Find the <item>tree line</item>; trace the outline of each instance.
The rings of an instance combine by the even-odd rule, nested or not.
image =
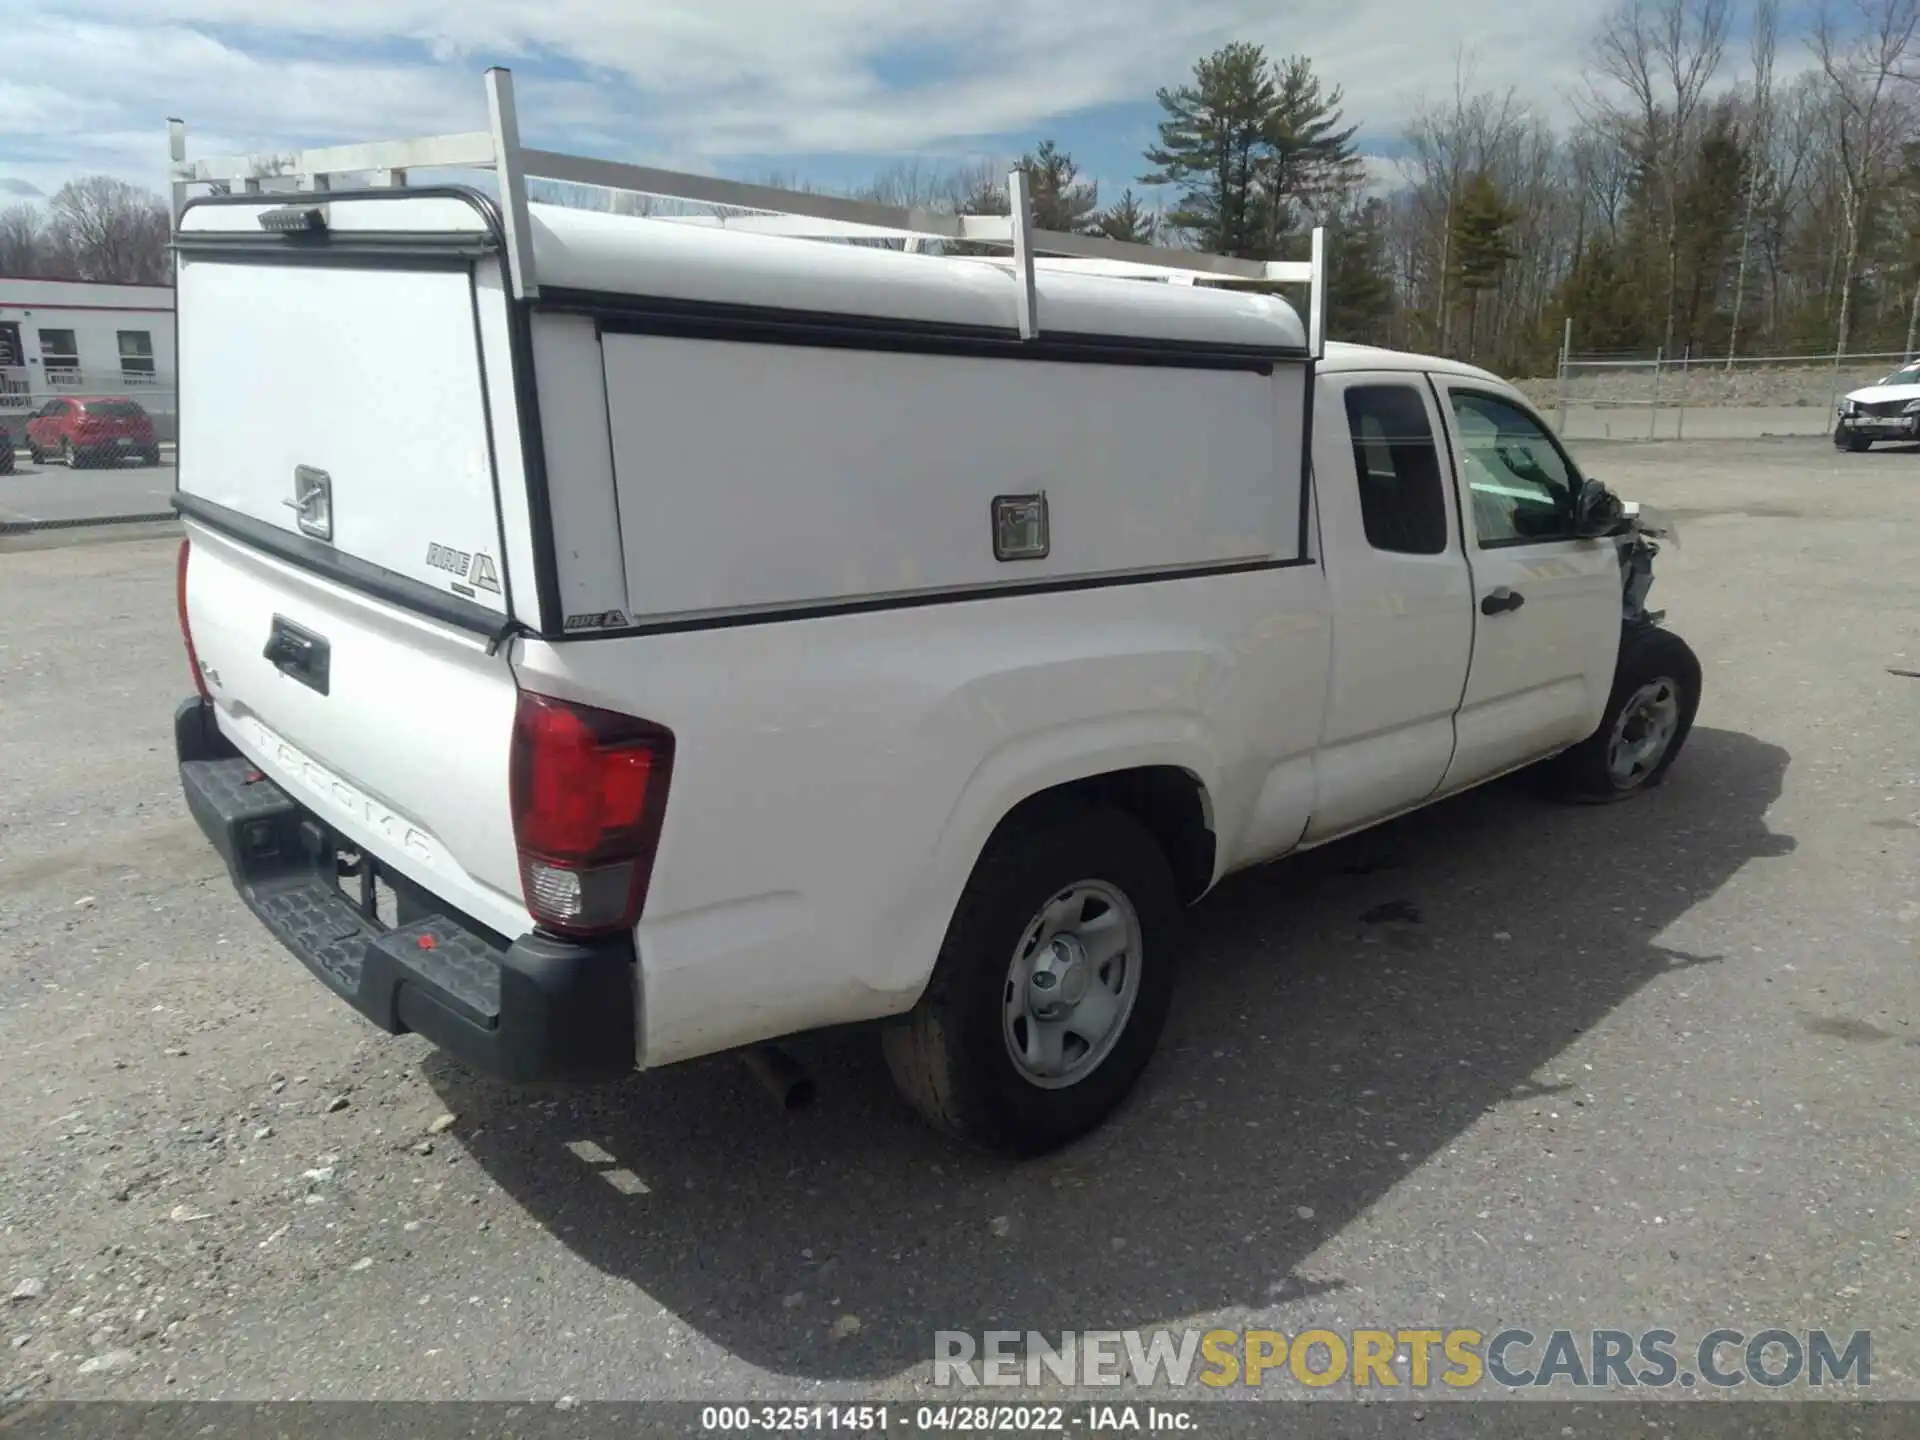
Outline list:
[[[1510,374],[1549,373],[1569,319],[1576,351],[1718,358],[1753,354],[1912,351],[1920,337],[1920,0],[1826,0],[1808,33],[1783,40],[1779,0],[1619,0],[1594,28],[1572,122],[1556,125],[1517,93],[1477,87],[1463,61],[1450,95],[1422,106],[1394,140],[1392,174],[1370,170],[1342,92],[1304,56],[1270,56],[1258,45],[1234,42],[1199,60],[1182,82],[1156,91],[1162,117],[1132,187],[1108,197],[1052,139],[1011,161],[945,168],[912,162],[894,166],[854,193],[882,204],[1004,214],[1008,168],[1026,172],[1038,224],[1047,229],[1178,244],[1254,260],[1302,258],[1312,226],[1330,231],[1329,331],[1334,338],[1459,356]],[[0,274],[165,280],[166,209],[156,195],[96,176],[69,184],[46,206],[0,210]],[[617,209],[643,214],[657,203],[620,196]],[[569,203],[615,203],[568,193]]]
[[[96,175],[68,181],[43,205],[21,201],[0,209],[0,276],[101,281],[161,285],[173,283],[169,258],[170,218],[166,205],[154,193],[115,178]]]

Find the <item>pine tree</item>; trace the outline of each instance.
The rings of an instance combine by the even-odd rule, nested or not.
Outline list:
[[[1398,303],[1388,252],[1388,216],[1386,203],[1376,197],[1348,205],[1330,220],[1328,239],[1328,331],[1330,338],[1356,343],[1389,344],[1389,327]]]
[[[1130,188],[1124,191],[1117,202],[1099,215],[1094,226],[1094,232],[1110,239],[1126,242],[1148,244],[1156,243],[1160,228],[1160,217],[1148,209]]]
[[[1711,339],[1724,343],[1724,331],[1710,337],[1704,332],[1714,321],[1722,288],[1736,257],[1739,221],[1743,213],[1749,168],[1746,150],[1729,106],[1716,107],[1682,177],[1675,213],[1677,218],[1676,252],[1679,285],[1675,340],[1685,354]]]
[[[1060,232],[1081,233],[1093,228],[1098,205],[1097,184],[1078,180],[1077,166],[1070,154],[1057,148],[1053,140],[1042,141],[1034,152],[1024,155],[1016,165],[1028,178],[1034,222],[1038,228]]]
[[[1010,171],[1019,170],[1027,176],[1033,220],[1039,229],[1081,234],[1092,229],[1098,211],[1097,183],[1079,180],[1077,162],[1049,138],[1004,169],[986,164],[973,166],[961,176],[955,206],[957,213],[972,215],[1007,215],[1010,207],[1005,178]]]
[[[1573,319],[1574,333],[1584,350],[1601,352],[1630,350],[1640,345],[1649,322],[1645,288],[1628,282],[1635,265],[1633,258],[1602,237],[1590,241],[1560,289],[1556,311]]]
[[[1454,216],[1452,250],[1455,281],[1469,300],[1467,357],[1472,358],[1477,350],[1479,301],[1482,293],[1497,286],[1501,274],[1517,254],[1506,234],[1517,218],[1492,177],[1482,171],[1469,178]]]
[[[1200,250],[1248,258],[1261,258],[1269,232],[1262,209],[1261,172],[1269,152],[1278,92],[1263,48],[1242,42],[1228,45],[1197,62],[1192,83],[1156,92],[1166,116],[1158,126],[1159,143],[1147,149],[1144,157],[1154,169],[1141,179],[1144,185],[1172,185],[1180,190],[1178,205],[1166,218],[1171,226],[1189,233]]]
[[[1325,91],[1308,58],[1295,56],[1273,65],[1276,98],[1266,137],[1267,147],[1262,179],[1269,258],[1277,253],[1279,238],[1296,231],[1305,215],[1326,217],[1339,208],[1362,180],[1362,163],[1353,144],[1358,125],[1342,125],[1343,90],[1337,86]]]

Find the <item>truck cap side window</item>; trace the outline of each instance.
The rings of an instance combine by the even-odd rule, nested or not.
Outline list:
[[[1435,442],[1426,407],[1417,389],[1404,385],[1353,386],[1344,395],[1366,538],[1371,547],[1380,551],[1414,554],[1440,554],[1446,549],[1447,535],[1444,488]]]
[[[1469,486],[1475,530],[1481,546],[1525,544],[1573,538],[1572,515],[1578,480],[1570,463],[1536,420],[1510,401],[1485,393],[1457,390],[1450,392],[1461,448],[1461,467]]]

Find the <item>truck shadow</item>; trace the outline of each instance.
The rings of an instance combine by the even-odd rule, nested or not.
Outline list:
[[[1680,967],[1745,964],[1746,956],[1684,953],[1657,943],[1663,931],[1755,859],[1789,854],[1795,843],[1766,827],[1790,757],[1780,748],[1728,730],[1697,729],[1668,784],[1625,806],[1568,809],[1544,805],[1504,784],[1485,788],[1308,855],[1236,877],[1194,911],[1185,971],[1162,1049],[1132,1101],[1100,1132],[1066,1153],[1021,1167],[944,1144],[896,1101],[870,1037],[824,1035],[792,1047],[818,1079],[819,1101],[796,1116],[782,1115],[729,1057],[662,1069],[598,1091],[551,1095],[503,1090],[435,1056],[426,1076],[461,1119],[474,1158],[530,1214],[591,1265],[633,1284],[691,1329],[758,1368],[821,1380],[881,1379],[929,1361],[936,1330],[1148,1328],[1231,1306],[1255,1307],[1342,1287],[1342,1277],[1311,1268],[1313,1252],[1491,1109],[1559,1092],[1554,1057],[1652,979]]]

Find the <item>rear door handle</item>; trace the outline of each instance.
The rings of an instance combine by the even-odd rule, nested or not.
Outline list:
[[[1489,592],[1482,601],[1480,607],[1483,614],[1490,616],[1519,609],[1525,603],[1524,596],[1508,587],[1500,586]]]
[[[282,673],[325,696],[330,692],[330,646],[326,639],[276,614],[262,655]]]

